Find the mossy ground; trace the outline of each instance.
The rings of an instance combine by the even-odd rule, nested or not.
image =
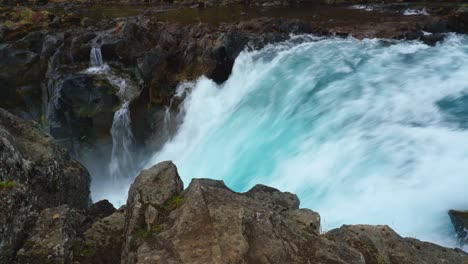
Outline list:
[[[0,189],[9,189],[13,188],[18,187],[18,184],[16,182],[10,181],[0,181]]]

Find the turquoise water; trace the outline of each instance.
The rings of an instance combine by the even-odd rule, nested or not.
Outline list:
[[[221,86],[204,77],[199,78],[184,105],[185,117],[178,134],[149,160],[147,167],[163,160],[174,160],[186,185],[193,178],[207,177],[224,180],[227,185],[237,191],[246,191],[258,182],[298,194],[302,206],[318,211],[322,216],[323,229],[328,230],[344,224],[388,224],[402,235],[454,246],[454,236],[447,212],[451,208],[468,210],[468,38],[453,35],[437,47],[430,47],[418,42],[392,42],[378,40],[334,39],[322,39],[310,36],[297,36],[286,42],[266,47],[262,50],[241,53],[235,63],[232,76]]]

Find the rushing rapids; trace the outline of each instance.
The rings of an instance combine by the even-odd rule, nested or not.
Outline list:
[[[205,77],[200,78],[184,105],[185,116],[177,135],[149,160],[147,167],[163,160],[174,160],[182,177],[209,177],[223,180],[236,191],[244,191],[259,182],[298,194],[304,205],[322,213],[324,227],[328,229],[346,223],[388,224],[404,235],[453,246],[454,234],[446,211],[451,208],[466,208],[468,141],[468,84],[465,79],[468,68],[468,38],[454,35],[433,48],[418,42],[391,42],[382,40],[322,39],[309,36],[300,36],[283,43],[268,46],[260,51],[243,52],[237,59],[230,78],[220,86]]]

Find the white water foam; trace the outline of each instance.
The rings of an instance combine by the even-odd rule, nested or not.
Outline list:
[[[426,9],[422,8],[424,9],[409,9],[411,8],[407,9],[403,12],[403,15],[409,16],[418,15],[424,15],[426,16],[430,14],[426,11]]]
[[[163,160],[174,160],[186,184],[192,178],[206,177],[222,179],[235,191],[246,191],[258,182],[298,194],[303,206],[316,210],[322,215],[325,230],[345,224],[388,224],[401,234],[450,246],[455,246],[455,236],[446,210],[468,208],[468,179],[466,175],[468,168],[468,81],[468,41],[465,37],[453,36],[437,47],[430,47],[418,42],[401,42],[392,45],[380,40],[330,39],[319,40],[308,36],[300,36],[284,43],[269,46],[260,51],[242,52],[235,62],[232,74],[224,84],[219,86],[205,77],[200,78],[184,105],[185,117],[177,135],[149,160],[147,167]]]

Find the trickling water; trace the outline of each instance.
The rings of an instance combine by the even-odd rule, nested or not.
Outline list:
[[[246,191],[258,182],[299,194],[303,207],[311,208],[321,213],[325,230],[347,223],[388,224],[402,234],[453,246],[455,240],[447,209],[468,209],[468,179],[466,174],[468,170],[468,99],[468,38],[454,35],[437,47],[430,47],[418,42],[399,42],[392,44],[379,40],[321,39],[301,35],[281,44],[269,46],[260,51],[242,52],[236,60],[231,77],[221,87],[205,77],[200,78],[184,105],[185,117],[177,135],[149,160],[147,167],[163,160],[173,160],[178,167],[181,176],[187,182],[193,177],[205,177],[222,179],[235,191]]]
[[[104,63],[103,61],[100,47],[92,47],[90,53],[90,66],[93,67],[99,67],[104,65]]]

